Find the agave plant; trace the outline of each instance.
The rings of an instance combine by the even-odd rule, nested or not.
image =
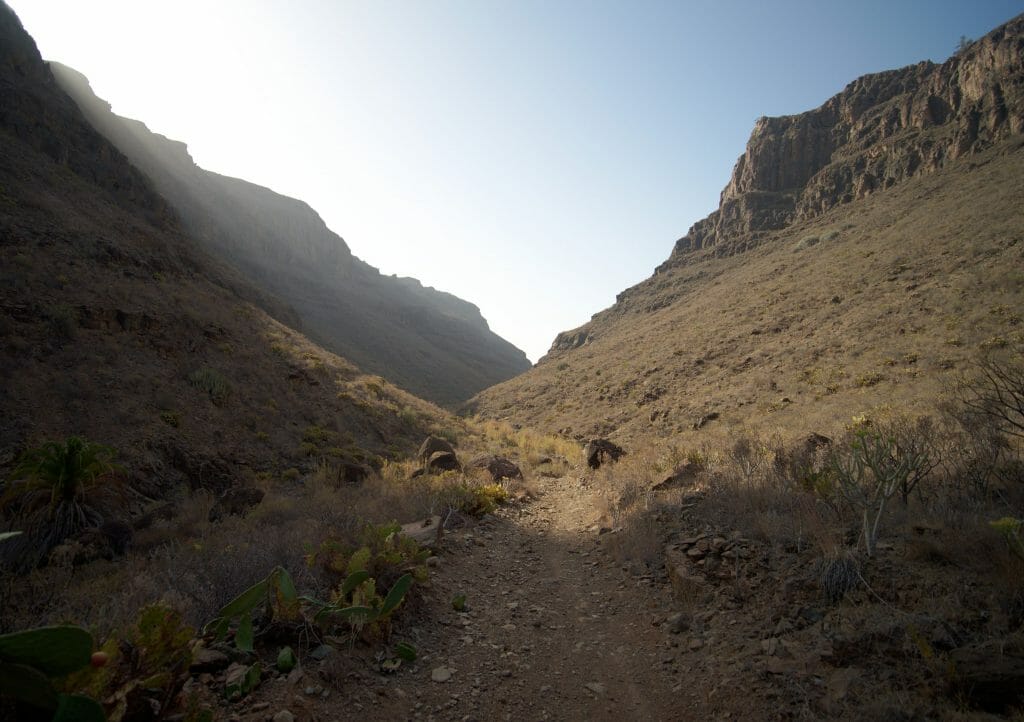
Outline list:
[[[51,442],[24,452],[19,459],[0,502],[0,508],[12,510],[29,532],[21,539],[24,553],[30,543],[36,555],[36,561],[65,539],[83,529],[100,524],[103,519],[95,504],[109,475],[119,470],[113,462],[115,451],[109,447],[72,436],[63,443]]]

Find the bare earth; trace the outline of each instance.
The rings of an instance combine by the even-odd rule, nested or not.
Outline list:
[[[382,676],[356,661],[337,663],[331,675],[326,661],[317,671],[310,667],[302,679],[266,681],[250,703],[238,710],[240,719],[268,719],[284,708],[301,720],[367,719],[510,720],[700,719],[693,689],[684,689],[692,658],[687,635],[670,635],[662,622],[672,613],[670,588],[662,581],[640,579],[621,569],[598,543],[594,492],[579,478],[549,480],[539,501],[503,508],[473,528],[446,534],[439,567],[432,573],[417,626],[405,627],[394,639],[411,641],[420,653],[418,659],[392,676]],[[466,594],[466,612],[453,609],[452,598]],[[325,700],[320,686],[329,691]]]

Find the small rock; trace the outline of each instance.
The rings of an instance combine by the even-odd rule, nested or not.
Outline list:
[[[334,648],[326,644],[322,644],[315,648],[309,655],[313,660],[321,661],[335,652]]]
[[[590,690],[592,692],[597,695],[603,695],[605,691],[604,687],[601,683],[597,682],[589,682],[584,685],[586,689]]]
[[[678,634],[683,632],[689,630],[691,623],[690,615],[681,612],[675,614],[668,618],[667,623],[669,630],[672,634]]]
[[[440,683],[446,682],[451,679],[453,672],[450,668],[443,667],[438,667],[432,670],[431,677],[432,681]]]
[[[216,650],[204,648],[200,648],[193,656],[193,660],[189,670],[194,673],[209,672],[218,671],[225,668],[229,665],[230,660],[226,654]]]
[[[436,568],[441,566],[442,562],[441,558],[437,556],[432,556],[427,558],[426,563],[427,567]]]
[[[273,722],[295,722],[295,715],[288,710],[281,710],[273,716]]]
[[[699,638],[692,638],[689,642],[688,648],[692,651],[696,651],[700,649],[704,646],[703,640]]]

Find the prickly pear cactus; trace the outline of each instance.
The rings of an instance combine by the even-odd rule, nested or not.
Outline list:
[[[106,718],[100,704],[89,697],[59,693],[53,684],[53,680],[64,677],[90,664],[94,639],[86,630],[72,626],[54,626],[23,631],[0,636],[0,694],[50,715],[52,722],[103,722]]]
[[[86,630],[73,626],[53,626],[0,635],[0,661],[33,667],[48,677],[55,677],[68,674],[89,664],[93,648],[93,638]]]

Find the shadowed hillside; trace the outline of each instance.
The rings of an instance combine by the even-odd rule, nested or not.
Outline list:
[[[63,93],[15,16],[6,6],[0,7],[0,287],[0,463],[5,477],[14,456],[27,446],[77,433],[116,446],[142,494],[160,496],[181,484],[218,491],[262,473],[274,474],[291,467],[310,469],[315,460],[298,450],[308,427],[324,428],[336,438],[336,461],[365,461],[377,454],[411,450],[430,426],[445,422],[448,415],[326,351],[268,315],[264,309],[287,321],[290,314],[231,270],[209,257],[179,224],[175,214],[127,158],[89,125],[73,101]]]
[[[85,76],[57,63],[49,64],[59,84],[78,104],[90,122],[145,172],[179,213],[184,226],[205,248],[241,271],[250,281],[286,302],[300,316],[303,331],[333,351],[344,355],[366,370],[381,375],[421,397],[443,404],[456,404],[484,388],[530,368],[524,353],[492,332],[476,306],[410,278],[389,277],[352,255],[344,240],[330,230],[309,205],[245,181],[212,173],[195,165],[184,144],[151,132],[143,123],[113,115],[108,104],[94,95]]]
[[[739,425],[787,429],[797,435],[879,404],[925,407],[980,351],[1021,343],[1024,300],[1024,188],[1019,181],[1024,173],[1024,19],[1017,18],[938,66],[928,63],[861,78],[816,110],[790,117],[760,119],[726,189],[719,210],[693,226],[651,278],[619,294],[617,303],[578,329],[561,333],[534,371],[481,393],[468,407],[484,414],[582,437],[609,433],[624,438],[704,435]]]

